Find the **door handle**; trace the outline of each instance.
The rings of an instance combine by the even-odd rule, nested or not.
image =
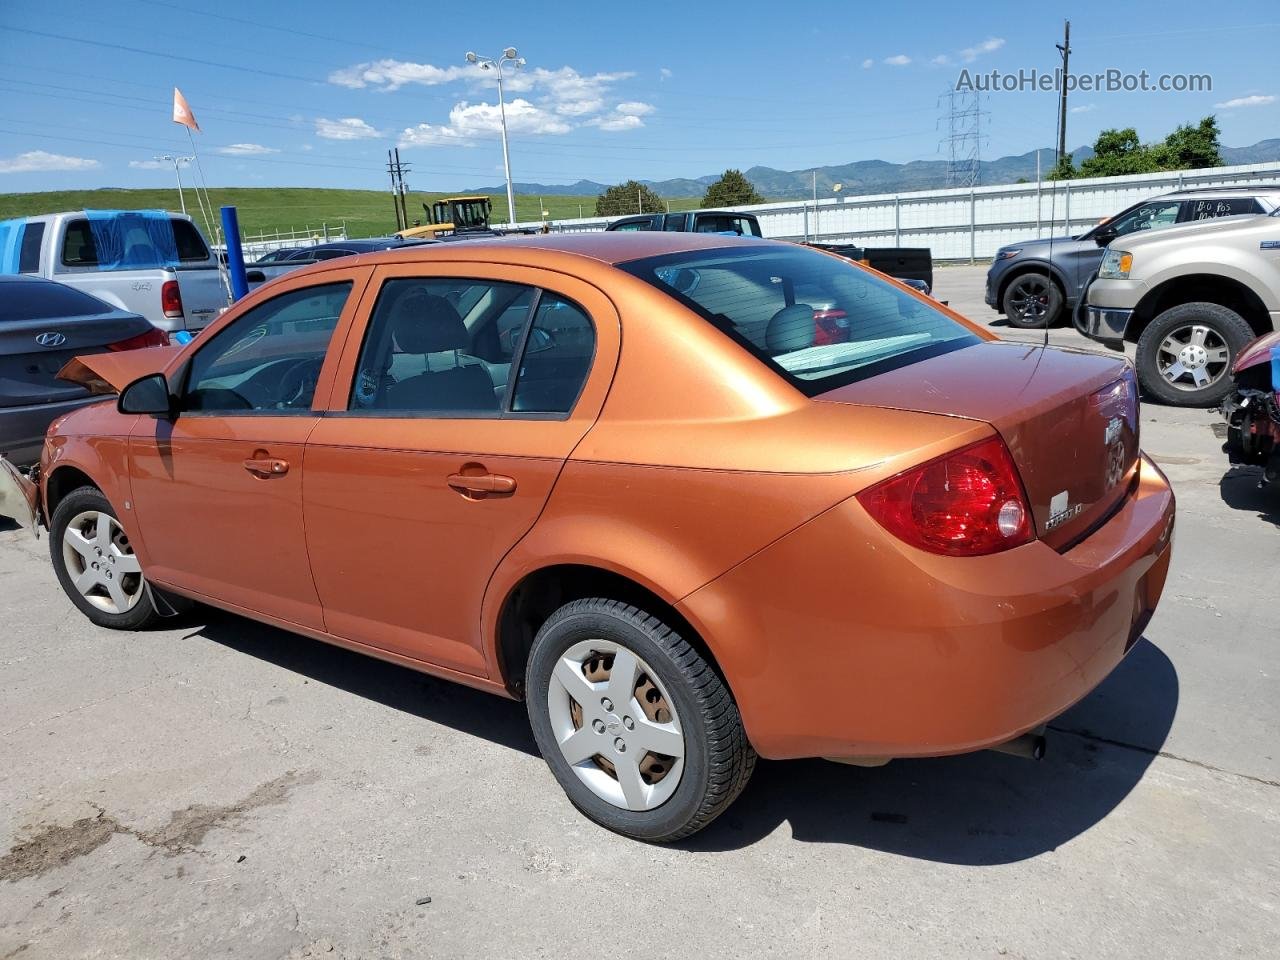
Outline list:
[[[477,498],[487,494],[510,494],[516,490],[516,482],[514,478],[503,475],[486,473],[472,475],[455,473],[448,476],[447,482],[450,487],[468,497]]]
[[[243,463],[244,468],[252,474],[261,478],[266,478],[276,476],[281,476],[287,473],[289,469],[289,463],[283,459],[263,457],[246,459]]]

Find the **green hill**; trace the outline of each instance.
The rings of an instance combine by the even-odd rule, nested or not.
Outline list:
[[[243,234],[250,235],[273,231],[306,230],[318,234],[325,224],[336,231],[345,222],[349,237],[385,235],[396,228],[391,194],[386,191],[297,188],[213,188],[208,192],[215,209],[223,205],[236,205]],[[0,194],[0,219],[79,209],[109,209],[178,208],[177,189],[108,189]],[[541,199],[552,220],[594,215],[595,196],[544,195]],[[532,221],[540,218],[539,197],[516,195],[517,220]],[[422,218],[422,205],[450,194],[434,193],[413,193],[408,196],[409,218]],[[492,195],[495,221],[505,223],[507,203],[505,195]],[[671,201],[672,210],[694,209],[698,204],[698,198],[683,198]],[[188,212],[199,222],[201,218],[192,189],[185,190]]]

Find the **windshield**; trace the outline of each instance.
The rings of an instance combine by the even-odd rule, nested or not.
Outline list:
[[[842,259],[805,248],[771,244],[765,248],[736,247],[683,253],[620,264],[620,268],[658,287],[711,322],[808,395],[815,395],[840,385],[980,342],[978,337],[925,301]]]

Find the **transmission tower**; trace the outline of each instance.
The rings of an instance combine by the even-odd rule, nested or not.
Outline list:
[[[948,158],[946,186],[962,188],[978,185],[981,165],[981,149],[985,139],[983,124],[989,114],[982,106],[981,94],[976,91],[960,91],[949,89],[939,97],[939,107],[942,111],[938,126],[945,131],[938,148],[945,151]]]

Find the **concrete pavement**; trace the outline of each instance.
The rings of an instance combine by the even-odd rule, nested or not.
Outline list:
[[[1175,559],[1162,605],[1139,646],[1103,687],[1053,724],[1047,760],[1038,764],[990,753],[861,769],[820,762],[763,763],[743,797],[710,829],[677,848],[647,847],[599,830],[572,810],[534,750],[523,707],[230,616],[206,611],[172,630],[122,635],[92,627],[59,592],[42,541],[0,525],[0,958],[139,958],[708,957],[1266,957],[1280,937],[1280,709],[1273,616],[1280,580],[1280,494],[1256,491],[1254,475],[1228,472],[1211,412],[1143,407],[1143,443],[1173,480],[1180,504]],[[984,322],[995,316],[981,304],[981,268],[939,268],[937,294]],[[1054,342],[1082,343],[1071,330],[1052,332]]]

